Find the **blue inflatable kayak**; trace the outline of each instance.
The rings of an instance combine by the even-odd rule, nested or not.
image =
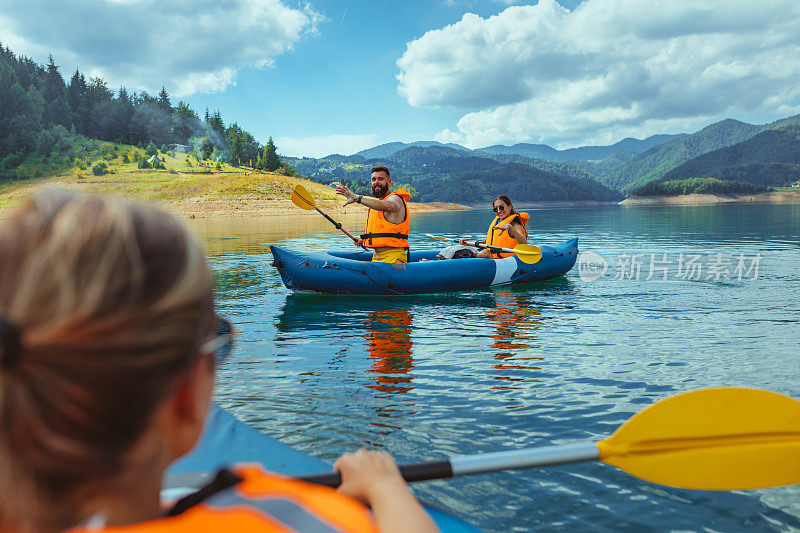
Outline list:
[[[286,287],[297,292],[306,292],[348,294],[376,294],[395,295],[432,293],[475,289],[498,285],[524,283],[541,281],[562,276],[574,266],[578,253],[577,238],[554,245],[538,245],[542,252],[542,259],[535,264],[525,264],[515,256],[498,260],[481,258],[435,260],[438,250],[411,251],[411,262],[404,264],[372,263],[372,252],[354,251],[303,252],[293,251],[276,246],[270,246],[276,266]]]
[[[217,470],[240,463],[254,462],[262,465],[269,471],[294,476],[331,471],[331,465],[311,456],[294,449],[261,433],[241,422],[218,406],[214,404],[209,415],[201,440],[191,453],[172,464],[167,473],[162,498],[168,500],[175,500],[194,490],[212,479]],[[425,507],[443,533],[475,533],[479,530],[443,511],[426,503]]]

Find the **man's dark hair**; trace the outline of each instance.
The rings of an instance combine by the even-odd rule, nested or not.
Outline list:
[[[390,173],[388,168],[384,166],[377,166],[372,168],[371,173],[380,172],[385,172],[387,175],[387,177],[390,177]]]

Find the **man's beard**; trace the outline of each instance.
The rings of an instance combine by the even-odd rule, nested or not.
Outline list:
[[[373,197],[380,198],[385,197],[389,190],[389,186],[387,185],[374,184],[372,187]]]

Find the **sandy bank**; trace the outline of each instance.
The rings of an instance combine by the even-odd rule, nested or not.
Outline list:
[[[321,217],[316,211],[305,211],[294,205],[289,198],[277,198],[271,199],[255,198],[244,196],[222,198],[214,197],[203,197],[169,201],[163,200],[156,200],[160,205],[169,210],[177,212],[188,218],[215,218],[279,216],[306,216]],[[340,217],[360,216],[362,218],[366,217],[367,207],[352,204],[342,208],[343,201],[323,200],[317,200],[317,206],[331,216]],[[468,210],[472,208],[463,205],[437,202],[431,203],[419,203],[409,202],[409,208],[412,213],[423,213]]]
[[[620,202],[620,205],[647,206],[654,205],[705,205],[723,203],[800,203],[800,191],[778,191],[751,195],[731,196],[704,194],[696,194],[660,197],[631,197]]]

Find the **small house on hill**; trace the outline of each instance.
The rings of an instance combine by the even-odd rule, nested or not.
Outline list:
[[[190,148],[186,145],[180,144],[169,144],[168,147],[168,151],[173,151],[177,153],[188,153]]]

